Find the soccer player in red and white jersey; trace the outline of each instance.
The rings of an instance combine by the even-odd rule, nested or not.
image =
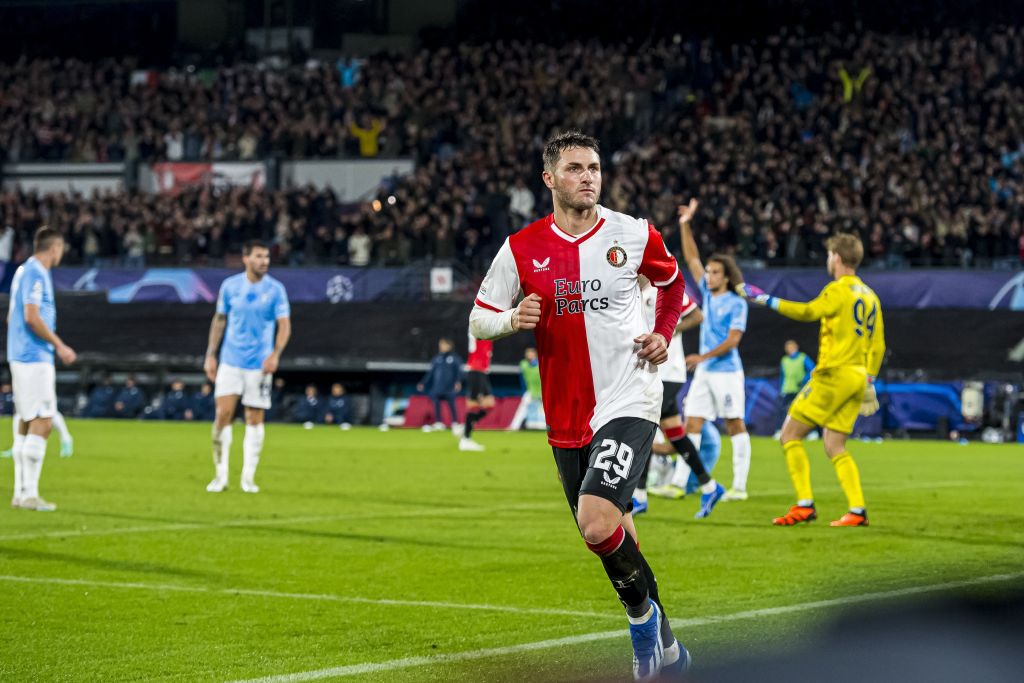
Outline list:
[[[485,416],[495,405],[495,401],[489,377],[489,373],[494,341],[475,338],[470,332],[466,368],[467,372],[466,391],[466,419],[459,446],[461,451],[482,451],[486,448],[471,438],[475,424]]]
[[[575,130],[553,136],[545,145],[543,181],[551,191],[555,212],[507,238],[480,287],[470,319],[470,332],[479,339],[497,339],[522,330],[535,330],[549,440],[566,497],[588,548],[598,555],[627,613],[634,652],[634,677],[641,680],[686,669],[690,655],[675,639],[661,605],[654,574],[639,549],[630,510],[631,495],[648,461],[661,409],[662,385],[656,366],[667,360],[668,344],[680,315],[684,286],[680,271],[658,232],[647,221],[612,211],[597,204],[602,184],[598,141]],[[642,274],[660,290],[653,330],[644,322],[638,279]]]

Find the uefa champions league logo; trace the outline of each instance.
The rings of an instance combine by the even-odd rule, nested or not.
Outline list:
[[[326,286],[326,295],[329,301],[333,304],[350,301],[354,298],[354,286],[351,280],[347,277],[343,275],[336,275],[329,279]]]
[[[1012,310],[1024,310],[1024,272],[1013,277],[1000,288],[989,304],[989,309],[994,310],[1000,305],[1005,297],[1009,297],[1008,304],[1008,308]]]

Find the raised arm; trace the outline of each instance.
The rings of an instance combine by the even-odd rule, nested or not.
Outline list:
[[[695,199],[691,199],[688,205],[678,207],[679,221],[683,251],[683,259],[693,278],[699,283],[704,276],[705,272],[690,225],[700,203]]]
[[[751,302],[770,308],[791,319],[804,322],[811,322],[836,314],[841,303],[838,296],[832,295],[832,286],[826,286],[817,298],[805,303],[786,300],[768,294],[756,286],[742,283],[736,287],[739,294]]]

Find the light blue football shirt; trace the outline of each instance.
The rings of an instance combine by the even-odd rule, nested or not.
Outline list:
[[[700,353],[703,354],[724,342],[731,330],[745,331],[748,317],[748,303],[734,292],[728,291],[716,296],[711,293],[705,277],[700,280],[699,286],[702,297],[702,307],[704,318],[700,328]],[[707,371],[716,372],[742,371],[743,367],[737,348],[721,356],[705,361],[702,365]]]
[[[13,277],[10,296],[8,322],[7,353],[8,360],[26,363],[36,363],[41,362],[54,363],[54,347],[38,336],[28,327],[25,316],[25,304],[36,304],[39,308],[41,318],[52,331],[56,331],[56,310],[52,279],[49,271],[33,256],[20,266]]]
[[[248,370],[261,369],[263,361],[273,352],[276,324],[276,319],[290,317],[290,307],[284,285],[267,274],[258,283],[251,283],[244,272],[225,279],[218,294],[217,312],[227,316],[226,334],[220,352],[220,363]]]

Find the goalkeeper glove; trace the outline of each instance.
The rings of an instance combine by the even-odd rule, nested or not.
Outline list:
[[[870,416],[876,413],[879,409],[879,403],[873,377],[869,377],[867,385],[859,412],[860,416]]]
[[[742,283],[735,286],[735,291],[742,297],[756,304],[768,307],[777,310],[778,306],[778,299],[768,294],[763,290],[757,286],[746,283]]]

